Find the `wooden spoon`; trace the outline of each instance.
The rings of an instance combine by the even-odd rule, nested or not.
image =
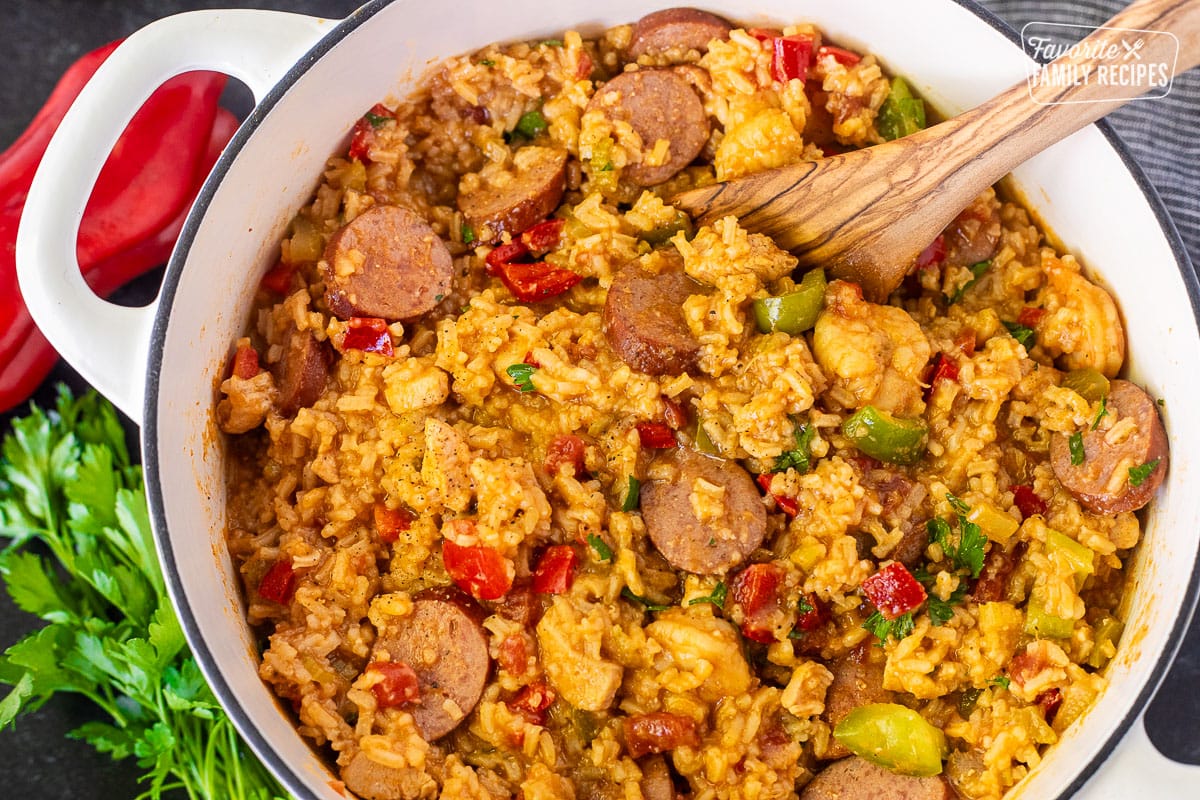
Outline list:
[[[834,276],[858,282],[868,296],[881,302],[896,289],[917,256],[976,196],[1028,158],[1146,91],[1143,81],[1131,86],[1100,84],[1096,68],[1116,64],[1163,64],[1176,75],[1200,63],[1200,0],[1142,0],[1129,6],[1044,70],[1091,69],[1092,80],[1060,87],[1030,79],[958,117],[898,140],[812,162],[805,162],[683,192],[671,200],[703,224],[733,214],[745,228],[771,235],[780,246],[797,254],[802,267],[822,266]],[[1124,57],[1127,47],[1138,47],[1137,56]],[[1110,59],[1093,56],[1103,51],[1118,54]]]

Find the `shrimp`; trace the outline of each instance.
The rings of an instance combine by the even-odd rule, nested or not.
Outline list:
[[[870,405],[900,416],[917,416],[924,411],[923,388],[920,377],[931,355],[931,348],[920,326],[903,309],[863,301],[859,286],[843,281],[834,281],[829,285],[826,295],[826,308],[818,319],[814,330],[813,349],[817,362],[833,379],[835,391],[845,405],[859,408]]]
[[[1035,328],[1038,342],[1049,355],[1056,358],[1061,356],[1061,366],[1066,370],[1093,368],[1109,378],[1115,377],[1120,369],[1125,355],[1125,338],[1122,324],[1114,301],[1107,291],[1093,283],[1081,274],[1079,264],[1069,256],[1063,260],[1044,250],[1043,255],[1043,269],[1047,276],[1047,282],[1037,295],[1036,304],[1047,312],[1038,322]]]

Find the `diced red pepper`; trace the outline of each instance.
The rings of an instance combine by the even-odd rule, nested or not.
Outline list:
[[[780,510],[789,516],[794,517],[798,514],[799,508],[797,500],[795,498],[785,495],[779,495],[771,492],[771,485],[774,473],[763,473],[758,475],[756,481],[761,489],[766,493],[771,494]]]
[[[553,545],[546,549],[532,574],[532,587],[534,592],[542,594],[561,594],[567,591],[573,583],[578,559],[576,551],[570,545]]]
[[[297,266],[280,261],[277,265],[265,274],[261,282],[261,286],[278,295],[286,295],[292,288],[292,279]]]
[[[862,582],[862,590],[885,618],[891,620],[918,609],[928,596],[924,588],[900,562],[893,562]]]
[[[510,262],[496,266],[495,270],[506,287],[522,302],[538,302],[561,294],[582,281],[582,276],[570,270],[554,267],[544,262],[522,263],[514,263]]]
[[[943,234],[939,234],[931,244],[926,247],[918,257],[915,266],[919,269],[934,268],[944,260],[946,253],[945,238]]]
[[[730,598],[741,609],[743,616],[741,630],[744,637],[753,641],[769,644],[775,641],[775,631],[782,606],[781,592],[786,574],[783,568],[771,563],[749,565],[732,580],[730,588]]]
[[[594,66],[591,58],[586,51],[581,51],[575,75],[577,80],[582,80],[587,78],[591,75]]]
[[[349,154],[352,159],[356,159],[364,163],[370,163],[369,153],[375,142],[376,136],[376,129],[382,119],[395,119],[396,115],[393,111],[382,104],[376,104],[361,118],[356,123],[353,130]]]
[[[761,42],[769,42],[781,35],[781,31],[775,29],[751,28],[746,32]]]
[[[924,382],[928,384],[924,392],[925,399],[929,400],[938,382],[944,380],[957,381],[959,374],[959,370],[956,360],[939,351],[934,357],[932,361],[925,371]]]
[[[1014,502],[1024,519],[1037,514],[1044,514],[1047,509],[1047,504],[1029,485],[1016,485],[1011,488],[1014,496]]]
[[[626,747],[631,757],[635,759],[650,753],[662,753],[684,746],[696,747],[700,744],[694,720],[681,715],[665,712],[653,712],[653,713],[629,716],[623,720]]]
[[[505,595],[511,587],[514,573],[512,565],[495,549],[484,545],[461,546],[448,539],[443,541],[443,559],[447,572],[457,586],[478,599],[495,600]]]
[[[672,399],[667,397],[663,397],[664,409],[664,419],[667,425],[673,430],[679,430],[688,426],[688,416],[682,405]]]
[[[813,593],[809,592],[802,597],[807,610],[801,611],[797,619],[795,627],[800,630],[809,632],[820,628],[829,618],[829,607]]]
[[[281,604],[286,604],[291,600],[294,590],[295,577],[291,561],[282,559],[275,562],[262,578],[259,585],[258,592],[260,596],[269,601]]]
[[[552,705],[556,698],[554,691],[543,681],[538,681],[522,688],[514,698],[507,702],[508,707],[531,724],[545,726],[546,710]]]
[[[514,675],[523,675],[529,667],[529,652],[525,635],[521,634],[513,634],[503,639],[497,649],[497,660],[503,669]]]
[[[861,61],[862,57],[856,53],[836,46],[824,45],[818,49],[817,54],[818,59],[828,56],[832,56],[838,63],[844,66],[849,67],[853,66]]]
[[[486,269],[489,274],[498,274],[498,269],[502,266],[516,261],[529,253],[529,247],[522,241],[518,239],[507,244],[499,245],[490,252],[485,259]]]
[[[394,543],[399,540],[401,534],[410,530],[412,522],[416,519],[415,513],[406,508],[389,508],[385,503],[376,503],[373,510],[374,523],[380,539],[386,543]]]
[[[967,357],[973,356],[976,348],[976,339],[977,335],[975,330],[969,326],[964,328],[954,339],[955,347]]]
[[[572,464],[574,477],[580,477],[584,472],[585,444],[579,436],[571,435],[558,435],[551,442],[548,448],[545,464],[546,471],[552,475],[556,475],[563,464]]]
[[[532,252],[536,254],[544,253],[557,247],[560,241],[563,228],[565,224],[565,219],[550,219],[534,225],[521,234],[520,240]]]
[[[354,349],[366,352],[374,353],[387,357],[394,357],[394,348],[386,321],[379,318],[354,317],[349,320],[343,343],[343,349]]]
[[[636,426],[641,446],[647,449],[668,449],[678,446],[672,430],[666,423],[646,422],[639,422]]]
[[[1018,315],[1018,324],[1034,329],[1048,311],[1044,308],[1034,307],[1024,307]]]
[[[794,79],[805,80],[811,63],[813,51],[813,39],[806,35],[796,34],[775,38],[772,44],[773,54],[771,69],[773,79],[781,84]]]
[[[240,379],[248,380],[257,376],[261,371],[258,353],[252,346],[244,345],[238,347],[235,353],[233,364],[232,375]]]
[[[1062,703],[1062,693],[1060,689],[1056,688],[1052,688],[1042,692],[1036,697],[1035,702],[1041,709],[1046,723],[1052,723]]]
[[[419,699],[420,694],[418,677],[413,669],[406,663],[397,661],[373,662],[367,665],[366,670],[380,674],[380,680],[370,687],[380,708],[392,708],[415,702]]]

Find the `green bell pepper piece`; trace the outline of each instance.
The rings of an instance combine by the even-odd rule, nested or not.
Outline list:
[[[926,122],[924,103],[920,98],[913,97],[909,87],[903,78],[895,77],[892,82],[889,94],[880,108],[876,121],[876,127],[885,140],[889,141],[903,137],[925,128]]]
[[[903,465],[913,464],[919,460],[926,450],[928,429],[923,420],[898,418],[869,404],[843,422],[842,432],[860,451],[880,461]]]
[[[1110,387],[1108,379],[1098,371],[1092,368],[1081,368],[1072,370],[1065,375],[1061,385],[1074,391],[1089,402],[1097,402],[1108,395]]]
[[[895,703],[879,703],[861,706],[852,710],[835,728],[834,736],[837,741],[862,758],[903,775],[926,777],[941,774],[943,758],[949,753],[943,730],[934,726],[913,710]]]
[[[823,307],[826,284],[824,272],[819,268],[806,273],[795,291],[779,296],[753,300],[752,309],[760,332],[767,333],[779,331],[794,336],[813,327]]]
[[[653,246],[658,246],[664,244],[674,237],[678,232],[683,231],[686,238],[690,240],[694,235],[694,227],[691,219],[684,211],[676,211],[675,219],[666,224],[641,234],[639,238]]]

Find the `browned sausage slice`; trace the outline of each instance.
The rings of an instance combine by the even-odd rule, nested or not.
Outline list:
[[[696,369],[701,345],[692,334],[683,316],[683,304],[690,295],[702,293],[702,288],[682,271],[682,260],[674,250],[663,250],[677,268],[657,274],[646,272],[633,262],[618,272],[609,290],[604,311],[604,327],[607,340],[615,353],[635,370],[651,375],[679,374]]]
[[[449,290],[453,273],[452,259],[445,245],[425,220],[408,209],[391,205],[378,205],[361,214],[334,234],[326,248],[323,267],[326,289],[325,297],[331,312],[343,320],[353,317],[376,317],[391,321],[412,319],[432,309]]]
[[[884,688],[884,663],[882,651],[865,641],[844,656],[836,660],[831,667],[833,680],[826,694],[825,710],[821,717],[832,729],[855,708],[874,703],[892,702],[894,693]],[[825,758],[838,759],[851,755],[851,751],[832,737]]]
[[[278,408],[282,416],[291,417],[301,408],[313,405],[323,392],[327,381],[329,362],[329,352],[327,346],[320,342],[308,331],[302,332],[290,327],[283,345],[283,356],[272,368],[278,390]]]
[[[669,769],[664,758],[660,755],[651,755],[640,760],[639,764],[642,774],[640,785],[644,800],[674,800],[675,792]]]
[[[998,204],[988,199],[977,199],[974,203],[962,212],[944,231],[947,263],[960,266],[969,266],[992,258],[999,246],[1002,228]]]
[[[416,726],[428,741],[433,741],[452,731],[472,710],[480,699],[490,668],[487,637],[481,624],[484,612],[470,597],[453,588],[429,590],[414,596],[412,614],[402,619],[399,624],[382,632],[375,650],[385,649],[393,660],[406,662],[417,674],[420,691],[420,703],[410,707]]]
[[[918,777],[899,775],[858,757],[836,761],[817,774],[800,795],[800,800],[954,800],[956,796],[949,784],[942,776]]]
[[[732,461],[708,457],[686,448],[677,448],[663,459],[675,470],[671,479],[649,481],[641,490],[641,508],[649,537],[668,562],[676,568],[699,574],[721,574],[743,562],[763,541],[766,531],[766,508],[752,478],[742,467]],[[696,492],[700,503],[712,503],[712,515],[702,521],[691,499]]]
[[[431,777],[422,770],[411,767],[397,768],[384,765],[370,759],[360,750],[342,771],[342,780],[353,793],[364,800],[416,800],[423,797],[429,797],[437,788]]]
[[[502,186],[485,186],[473,192],[458,195],[458,205],[479,243],[494,242],[504,232],[517,235],[549,216],[557,207],[562,197],[566,183],[567,152],[558,148],[540,147],[525,147],[519,151],[521,165],[512,180]]]
[[[1106,409],[1117,418],[1112,431],[1088,430],[1082,433],[1084,456],[1082,464],[1072,466],[1068,436],[1057,432],[1052,436],[1050,446],[1051,463],[1055,476],[1078,501],[1094,513],[1109,515],[1138,509],[1147,504],[1165,477],[1168,465],[1168,443],[1154,400],[1139,386],[1124,380],[1113,380],[1110,385]],[[1133,420],[1134,426],[1120,441],[1109,442],[1109,436],[1121,430],[1125,419]],[[1131,484],[1130,467],[1148,472],[1137,486]],[[1157,462],[1151,470],[1147,467],[1153,462]]]
[[[641,69],[621,74],[604,84],[588,104],[588,110],[599,110],[614,122],[627,122],[643,141],[640,158],[624,168],[623,177],[640,186],[650,186],[664,182],[688,165],[701,152],[709,138],[710,130],[709,120],[700,99],[685,77],[669,69]],[[662,164],[652,164],[647,161],[660,139],[669,142],[668,154]]]
[[[633,27],[630,43],[627,50],[628,59],[635,62],[641,55],[659,56],[670,52],[695,50],[701,53],[707,52],[709,42],[713,39],[723,39],[727,37],[731,28],[730,24],[720,17],[694,8],[679,7],[661,10],[642,17]]]

